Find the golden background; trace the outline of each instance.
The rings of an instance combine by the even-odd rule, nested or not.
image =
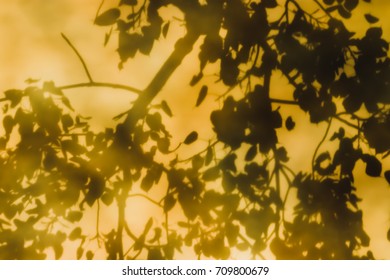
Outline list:
[[[166,39],[160,39],[149,56],[137,55],[133,60],[129,60],[121,71],[118,68],[119,58],[115,50],[117,45],[115,33],[106,47],[102,46],[106,29],[93,25],[96,12],[100,4],[100,0],[0,0],[0,92],[13,88],[22,88],[26,86],[24,81],[29,78],[55,81],[56,85],[64,85],[87,81],[84,70],[74,53],[61,37],[60,32],[64,33],[73,43],[86,61],[93,77],[97,81],[126,84],[143,90],[173,49],[174,42],[185,32],[178,21],[173,21]],[[180,150],[181,157],[185,158],[204,146],[212,133],[209,117],[209,111],[218,107],[217,94],[222,93],[223,87],[215,83],[217,79],[213,67],[208,67],[203,83],[208,83],[210,94],[201,108],[195,108],[196,97],[200,85],[192,88],[188,85],[191,77],[198,72],[197,49],[195,48],[171,78],[157,98],[167,100],[173,110],[174,116],[168,123],[168,130],[173,134],[172,147],[176,146],[191,130],[198,130],[202,142],[194,145],[193,150]],[[364,226],[371,238],[371,247],[376,258],[390,259],[390,245],[385,236],[390,224],[390,189],[384,178],[368,178],[364,173],[362,163],[356,169],[355,178],[359,196],[364,200],[359,204],[363,210]],[[97,130],[114,124],[112,117],[126,110],[137,95],[118,90],[96,89],[78,89],[65,92],[78,112],[83,115],[92,117],[92,127]],[[325,124],[315,125],[308,124],[308,117],[300,112],[292,112],[298,120],[296,130],[287,137],[281,137],[281,142],[286,145],[291,160],[290,165],[298,170],[309,170],[312,153],[326,129]],[[372,4],[362,3],[347,23],[350,29],[362,35],[369,25],[364,19],[364,13],[369,13],[380,18],[379,26],[383,28],[385,38],[390,39],[390,0],[372,0]],[[156,210],[147,206],[143,201],[133,199],[129,205],[128,211],[133,227],[138,225],[142,228],[149,214],[154,216]],[[291,90],[285,81],[277,78],[272,81],[272,92],[279,96],[284,95]],[[110,217],[113,213],[103,210],[101,219],[107,226],[113,221]],[[103,10],[117,5],[117,1],[105,1]],[[170,18],[177,12],[166,10],[164,16]],[[146,215],[130,215],[135,211]],[[238,255],[231,257],[246,258]],[[64,258],[73,258],[70,254]],[[310,1],[300,0],[301,3]]]

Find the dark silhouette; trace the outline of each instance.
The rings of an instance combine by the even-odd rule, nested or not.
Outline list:
[[[360,160],[366,164],[366,176],[378,177],[383,175],[390,184],[390,171],[382,171],[381,159],[390,154],[390,61],[388,55],[389,44],[382,36],[382,29],[374,25],[379,19],[369,13],[365,15],[368,27],[364,36],[359,38],[343,24],[362,0],[310,0],[318,11],[309,13],[295,0],[275,1],[208,0],[201,4],[196,0],[155,0],[151,1],[121,0],[119,6],[97,14],[95,25],[113,27],[106,37],[106,43],[117,31],[120,68],[138,53],[149,54],[155,41],[165,37],[169,31],[169,22],[165,22],[159,13],[161,7],[174,6],[183,12],[186,34],[174,44],[174,50],[143,91],[127,86],[94,81],[81,56],[67,38],[63,36],[81,60],[88,78],[86,83],[63,86],[48,81],[37,87],[35,80],[24,90],[11,89],[5,92],[1,101],[6,104],[3,120],[4,135],[0,140],[0,259],[45,259],[46,248],[53,248],[57,259],[62,257],[65,239],[80,244],[74,257],[91,259],[95,256],[86,241],[93,238],[104,242],[108,259],[132,259],[144,255],[149,259],[173,259],[184,246],[192,247],[198,258],[228,259],[233,249],[247,251],[255,258],[262,258],[262,251],[269,247],[277,259],[374,259],[373,253],[369,249],[370,238],[364,230],[354,179],[355,163]],[[243,84],[241,98],[233,98],[228,92],[219,96],[224,105],[211,113],[210,120],[216,136],[207,147],[186,160],[177,160],[176,149],[169,144],[172,131],[167,131],[162,114],[173,117],[168,103],[163,101],[158,109],[149,106],[198,40],[202,41],[198,56],[200,69],[194,69],[191,86],[201,83],[205,66],[209,63],[220,63],[220,80],[231,89]],[[88,119],[76,114],[63,91],[85,86],[119,88],[138,93],[138,97],[129,110],[116,116],[117,127],[98,133],[89,130]],[[292,117],[283,115],[278,106],[293,106],[309,114],[311,123],[328,123],[325,134],[312,155],[312,169],[295,172],[288,166],[289,158],[288,151],[278,139],[280,130],[292,131],[296,124]],[[141,234],[136,235],[126,222],[126,205],[136,183],[144,192],[138,195],[163,209],[166,219],[156,226],[150,218]],[[87,208],[96,207],[99,215],[100,203],[117,208],[117,227],[101,234],[97,225],[96,236],[86,236],[79,224]],[[285,94],[285,99],[272,98],[271,75],[276,74],[286,77],[294,90]],[[296,189],[297,197],[292,218],[285,218],[286,202],[291,189]],[[176,206],[187,219],[172,227],[170,215]],[[167,190],[159,202],[149,197],[147,192],[156,187]],[[208,87],[203,85],[195,104],[201,106],[208,93]],[[190,145],[198,140],[198,133],[194,130],[183,141],[182,145]],[[322,151],[321,146],[326,140],[336,144],[336,151]],[[280,17],[273,22],[268,19],[268,14],[283,7]],[[72,227],[68,234],[57,228],[62,224]],[[158,159],[158,154],[171,158],[169,165]],[[336,133],[329,135],[332,122],[340,127]],[[216,146],[224,148],[224,154],[214,152]],[[29,104],[29,109],[21,105],[22,98]],[[129,250],[123,246],[130,243]]]

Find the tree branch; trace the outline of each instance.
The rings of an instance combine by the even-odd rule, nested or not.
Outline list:
[[[195,43],[201,35],[188,30],[187,34],[176,42],[174,50],[152,80],[148,86],[138,98],[134,103],[133,107],[129,111],[126,119],[124,123],[126,130],[131,131],[135,125],[138,120],[144,117],[147,111],[147,107],[152,101],[155,97],[162,89],[166,83],[173,73],[182,62],[185,56],[190,53]]]

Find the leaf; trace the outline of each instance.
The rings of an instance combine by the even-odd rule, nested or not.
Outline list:
[[[162,34],[165,39],[166,37],[170,26],[170,22],[169,21],[163,25],[162,30]]]
[[[38,83],[37,82],[41,79],[35,79],[29,78],[24,81],[24,82],[28,84]]]
[[[157,139],[157,147],[160,152],[164,154],[168,154],[169,152],[170,142],[169,138],[159,138],[161,139]],[[153,135],[155,134],[150,134]]]
[[[92,260],[94,256],[93,252],[90,250],[88,250],[86,254],[87,261],[88,260]]]
[[[81,237],[81,235],[82,231],[80,227],[77,227],[73,229],[71,233],[70,233],[68,237],[69,239],[69,240],[73,241]]]
[[[208,91],[208,87],[205,85],[203,85],[198,95],[196,103],[196,107],[198,107],[204,100],[207,95]]]
[[[331,13],[338,9],[338,5],[336,5],[326,8],[326,11],[329,13]]]
[[[177,223],[179,227],[186,228],[190,228],[191,226],[192,225],[186,222],[180,221]]]
[[[286,128],[289,132],[290,131],[293,129],[294,129],[295,125],[295,123],[290,115],[286,120],[285,123]]]
[[[199,155],[195,155],[192,159],[192,167],[194,170],[198,170],[203,167],[204,162],[204,158]]]
[[[75,156],[83,154],[86,150],[86,148],[75,141],[71,140],[63,140],[62,142],[61,140],[61,145],[64,151],[66,151]]]
[[[80,221],[83,215],[83,213],[79,211],[70,211],[66,217],[67,220],[73,223],[76,222]]]
[[[344,6],[340,5],[338,7],[338,11],[341,17],[346,18],[344,19],[349,19],[351,16],[352,15],[351,12],[345,9]]]
[[[193,131],[189,134],[188,134],[183,143],[187,145],[191,144],[197,140],[198,138],[198,133],[195,131]]]
[[[382,165],[380,161],[374,156],[366,154],[364,154],[363,156],[362,154],[362,159],[366,164],[366,168],[365,170],[366,174],[372,177],[376,177],[380,176],[382,169]]]
[[[252,161],[254,159],[257,154],[257,145],[254,145],[250,147],[245,156],[245,161]]]
[[[345,136],[345,132],[344,128],[340,127],[338,132],[335,132],[330,139],[330,141],[334,141],[336,139],[342,140],[344,137]]]
[[[87,188],[88,186],[88,191],[85,197],[86,203],[90,206],[92,206],[95,201],[101,197],[104,191],[105,187],[105,183],[106,183],[102,175],[98,173],[97,173],[90,175],[90,179]]]
[[[62,97],[62,102],[66,107],[72,111],[74,111],[74,109],[71,104],[69,99],[65,96]]]
[[[106,46],[109,41],[109,38],[110,40],[112,33],[113,29],[112,26],[109,32],[105,34],[104,46]]]
[[[57,259],[57,260],[62,256],[63,252],[63,247],[59,244],[55,244],[53,247],[55,254],[55,259]]]
[[[137,5],[137,0],[121,0],[119,5],[128,5],[133,6]]]
[[[386,180],[387,180],[388,184],[390,184],[390,170],[386,170],[388,171],[385,171],[384,175]]]
[[[246,251],[249,247],[248,243],[244,243],[244,242],[242,243],[238,243],[236,246],[236,248],[240,251]]]
[[[106,191],[103,195],[102,194],[101,201],[107,206],[111,205],[114,200],[114,195],[112,191]]]
[[[4,92],[5,98],[11,102],[11,108],[13,108],[19,104],[21,100],[23,95],[23,91],[19,90],[12,89]]]
[[[155,243],[159,241],[161,237],[162,233],[162,229],[158,227],[155,227],[154,230],[154,236],[149,240],[147,241],[150,243]]]
[[[220,171],[218,167],[213,167],[211,168],[210,168],[204,172],[202,178],[206,181],[212,181],[216,180],[219,176],[219,173]]]
[[[147,234],[150,230],[153,224],[153,219],[151,218],[149,218],[145,226],[143,234],[144,235],[146,236]]]
[[[11,133],[15,123],[13,118],[9,115],[6,115],[3,120],[3,125],[6,135],[9,135]]]
[[[203,74],[201,71],[198,75],[194,75],[191,80],[190,82],[190,86],[194,86],[202,79],[203,75]]]
[[[55,85],[53,81],[47,81],[43,83],[43,88],[42,88],[44,92],[49,92],[56,95],[63,96],[63,92],[58,88]]]
[[[168,104],[164,99],[161,103],[161,107],[164,112],[165,113],[170,117],[174,116],[173,115],[171,110]]]
[[[117,121],[124,116],[128,114],[128,111],[121,113],[113,117],[113,120]]]
[[[261,3],[267,8],[274,8],[278,6],[277,1],[275,0],[262,0]]]
[[[387,232],[387,239],[390,243],[390,228]]]
[[[345,0],[344,5],[345,8],[350,11],[354,10],[358,5],[359,1],[360,0]]]
[[[68,114],[64,114],[66,115],[62,115],[61,120],[62,125],[65,132],[69,130],[67,129],[75,124],[74,123],[73,118]]]
[[[225,229],[226,231],[226,237],[228,241],[230,246],[232,247],[232,246],[236,245],[237,241],[237,239],[239,232],[239,226],[235,225],[231,223],[226,223]]]
[[[147,260],[162,260],[164,259],[160,249],[156,249],[152,248],[148,250]]]
[[[371,24],[378,22],[380,20],[376,17],[371,15],[371,14],[368,13],[364,15],[366,20]]]
[[[149,114],[147,115],[145,120],[147,125],[148,125],[151,130],[153,130],[157,131],[161,129],[162,125],[162,118],[160,114],[156,112],[156,113],[152,114],[154,115]]]
[[[113,9],[110,9],[95,18],[94,24],[101,26],[113,25],[120,16],[120,10],[116,8],[111,8]]]
[[[164,204],[163,208],[166,213],[170,211],[174,206],[176,204],[176,200],[173,195],[174,194],[168,194],[164,199]]]
[[[208,166],[211,162],[213,158],[213,152],[212,147],[209,146],[207,149],[206,155],[205,158],[205,166]]]
[[[154,183],[154,179],[152,173],[149,171],[142,180],[141,183],[141,189],[147,192],[150,190]]]
[[[234,153],[227,155],[226,157],[219,162],[219,166],[221,170],[226,171],[231,171],[236,172],[237,170],[237,168],[235,164],[235,160],[237,159],[237,155]]]
[[[84,252],[84,249],[82,247],[78,247],[76,253],[77,260],[81,259],[82,256]]]
[[[287,155],[287,150],[283,147],[279,147],[281,148],[278,148],[275,154],[275,157],[279,160],[283,162],[287,162],[289,159]]]

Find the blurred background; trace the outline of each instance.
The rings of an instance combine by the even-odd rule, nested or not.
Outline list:
[[[61,37],[61,33],[65,34],[80,52],[86,62],[95,81],[129,85],[143,90],[173,49],[174,42],[185,33],[179,20],[175,20],[174,16],[181,17],[176,11],[165,10],[165,16],[173,20],[166,39],[160,39],[149,56],[137,54],[135,58],[127,62],[122,70],[118,69],[119,58],[115,49],[117,45],[115,33],[108,44],[104,46],[104,34],[110,30],[93,25],[96,12],[100,4],[100,0],[0,0],[0,92],[13,88],[24,88],[26,79],[52,80],[59,86],[88,81],[77,56]],[[207,68],[203,82],[208,84],[210,93],[203,105],[199,108],[194,108],[200,85],[190,87],[189,82],[199,69],[196,47],[174,74],[157,98],[156,104],[167,99],[175,116],[166,124],[173,135],[172,146],[175,147],[190,131],[197,130],[202,141],[194,145],[191,150],[179,151],[182,158],[189,156],[206,145],[212,134],[209,116],[211,110],[218,108],[217,94],[221,94],[224,89],[217,81],[215,64]],[[383,259],[390,259],[390,243],[387,239],[386,232],[390,225],[390,189],[384,178],[370,178],[365,175],[363,163],[356,170],[355,178],[358,195],[363,199],[360,205],[363,210],[364,227],[371,238],[371,248],[376,258]],[[76,111],[82,115],[92,117],[91,124],[93,129],[100,130],[114,125],[113,117],[129,108],[132,100],[136,98],[136,94],[119,90],[96,88],[87,88],[65,91]],[[326,124],[316,125],[309,124],[308,116],[291,108],[281,108],[285,110],[291,110],[298,124],[293,134],[283,137],[282,131],[280,139],[290,153],[290,166],[297,167],[296,171],[309,169],[312,152],[322,137],[326,128]],[[380,18],[379,26],[383,28],[385,38],[390,39],[390,1],[380,0],[371,0],[372,4],[362,3],[347,23],[351,30],[363,35],[369,24],[364,19],[364,14],[369,13]],[[157,210],[140,200],[134,199],[129,204],[128,212],[133,226],[142,229],[148,217],[147,213],[158,215]],[[272,82],[272,89],[277,97],[291,91],[286,80],[276,78]],[[102,224],[110,225],[114,219],[110,219],[111,211],[101,212]],[[106,0],[102,10],[118,5],[117,1]],[[335,124],[332,129],[337,130],[339,126]],[[137,212],[146,215],[130,215]],[[75,258],[65,254],[64,258]],[[246,256],[235,256],[240,259]]]

